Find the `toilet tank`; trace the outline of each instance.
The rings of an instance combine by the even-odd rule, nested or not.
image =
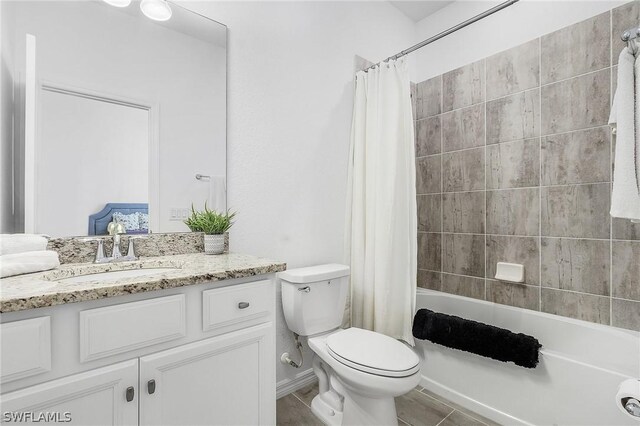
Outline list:
[[[281,281],[282,302],[285,319],[290,330],[302,336],[309,336],[329,331],[338,328],[342,323],[347,296],[350,270],[348,266],[336,264],[327,264],[310,267],[289,270],[279,273],[278,276]]]

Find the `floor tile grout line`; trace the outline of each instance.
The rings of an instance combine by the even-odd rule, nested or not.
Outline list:
[[[290,394],[292,395],[305,406],[310,409],[312,408],[304,402],[300,397],[298,397],[294,391],[293,393]]]
[[[485,425],[487,424],[480,419],[474,416],[480,416],[477,414],[467,409],[466,410],[470,411],[474,414],[473,415],[469,413],[461,411],[461,410],[451,405],[454,403],[439,399],[423,391],[427,389],[422,388],[419,392],[433,400],[438,402],[448,407],[452,410],[447,417],[457,411],[458,412],[479,422]],[[446,418],[441,421],[443,421],[447,418]]]
[[[441,425],[448,417],[456,411],[454,408],[453,411],[452,411],[444,418],[439,422],[435,425],[437,426]]]

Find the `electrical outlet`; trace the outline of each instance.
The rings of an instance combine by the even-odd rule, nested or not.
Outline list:
[[[170,211],[170,215],[169,220],[172,221],[183,221],[185,220],[189,217],[190,213],[190,209],[188,208],[171,208]]]

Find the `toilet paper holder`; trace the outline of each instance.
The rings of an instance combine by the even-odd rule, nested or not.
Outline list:
[[[638,421],[640,421],[640,379],[627,379],[620,384],[616,397],[616,404],[624,413]]]

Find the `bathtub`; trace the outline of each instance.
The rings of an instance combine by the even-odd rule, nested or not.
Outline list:
[[[543,344],[539,365],[534,369],[528,369],[437,345],[427,341],[418,341],[418,348],[424,358],[421,386],[437,394],[504,425],[587,425],[608,426],[621,425],[640,426],[639,422],[627,416],[616,406],[615,397],[618,386],[625,378],[640,377],[640,333],[538,312],[531,311],[428,290],[419,289],[417,295],[417,308],[424,308],[489,324],[534,336]]]

